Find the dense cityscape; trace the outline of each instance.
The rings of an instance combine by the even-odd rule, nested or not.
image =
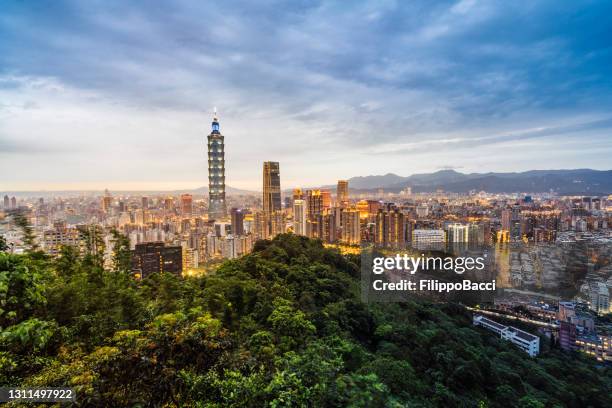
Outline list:
[[[493,304],[484,306],[482,313],[530,322],[542,333],[568,350],[580,350],[602,361],[612,361],[612,320],[598,318],[611,312],[610,293],[612,289],[612,196],[558,196],[553,193],[521,193],[493,194],[478,190],[463,194],[440,191],[414,194],[409,186],[398,193],[385,193],[384,189],[351,193],[349,180],[338,180],[336,188],[298,188],[282,191],[280,163],[269,161],[263,163],[263,193],[227,194],[225,174],[225,140],[215,111],[211,132],[207,137],[208,171],[208,195],[111,193],[108,189],[102,195],[76,194],[69,197],[51,196],[47,198],[4,196],[0,231],[12,253],[24,251],[23,233],[10,215],[16,213],[23,215],[32,227],[40,248],[50,256],[57,256],[64,246],[78,247],[81,252],[94,250],[103,252],[105,264],[110,267],[117,231],[129,239],[133,279],[140,280],[155,273],[166,272],[186,277],[204,274],[224,259],[235,259],[251,252],[255,242],[289,232],[319,240],[343,253],[358,253],[364,244],[392,250],[400,249],[453,251],[487,247],[495,248],[495,262],[487,272],[497,278],[499,288]],[[489,326],[498,331],[494,322]]]

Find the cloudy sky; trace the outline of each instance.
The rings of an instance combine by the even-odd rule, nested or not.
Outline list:
[[[0,190],[67,189],[181,189],[206,185],[205,135],[209,132],[213,107],[217,106],[226,143],[227,183],[233,187],[260,189],[262,161],[280,161],[283,187],[332,183],[338,178],[392,172],[403,175],[453,168],[463,172],[510,171],[559,168],[612,169],[612,1],[373,1],[369,2],[269,1],[118,1],[2,0],[0,7]]]

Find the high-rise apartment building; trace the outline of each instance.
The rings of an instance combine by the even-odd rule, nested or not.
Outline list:
[[[112,197],[108,191],[109,190],[107,190],[102,198],[102,202],[101,204],[102,210],[104,213],[108,213],[110,211],[112,203]]]
[[[360,214],[360,212],[355,209],[346,209],[341,213],[342,221],[342,228],[341,239],[345,244],[355,245],[361,242]]]
[[[153,273],[163,273],[167,272],[180,275],[183,269],[183,250],[181,246],[165,246],[163,242],[150,242],[146,243],[136,244],[135,249],[132,253],[132,272],[137,279],[141,279],[146,277]]]
[[[307,215],[307,218],[312,221],[317,219],[315,218],[323,212],[323,197],[320,190],[308,190],[306,193]]]
[[[219,122],[215,111],[212,124],[212,130],[208,137],[208,167],[209,189],[208,216],[210,220],[219,220],[227,217],[227,209],[225,197],[225,166],[224,143],[224,137],[219,130]]]
[[[402,247],[405,243],[405,229],[404,214],[399,209],[395,208],[388,211],[379,209],[376,219],[376,224],[375,241],[377,245],[396,247]]]
[[[331,196],[331,192],[328,190],[321,190],[322,201],[323,209],[326,210],[331,208],[332,201]]]
[[[337,184],[337,205],[342,207],[346,207],[348,204],[349,198],[348,185],[348,181],[346,180],[339,180]]]
[[[193,198],[191,194],[182,194],[181,197],[181,214],[186,217],[190,217],[193,213]]]
[[[447,227],[447,239],[449,243],[467,243],[469,240],[469,226],[458,223],[453,223]]]
[[[306,235],[306,208],[305,201],[301,199],[295,199],[293,203],[293,223],[294,233],[298,235]]]

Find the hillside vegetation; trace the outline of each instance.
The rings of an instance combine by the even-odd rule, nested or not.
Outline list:
[[[463,307],[453,304],[408,303],[366,305],[359,300],[359,257],[344,257],[311,239],[284,234],[271,241],[259,241],[251,254],[222,264],[215,273],[207,277],[182,279],[169,274],[155,275],[136,283],[128,273],[129,259],[125,238],[118,236],[113,271],[102,268],[101,254],[81,255],[67,247],[55,261],[34,250],[25,255],[0,254],[0,385],[67,386],[75,388],[80,406],[281,407],[285,406],[426,407],[612,407],[612,370],[595,366],[593,361],[552,349],[534,360],[490,333],[472,327],[470,315]]]

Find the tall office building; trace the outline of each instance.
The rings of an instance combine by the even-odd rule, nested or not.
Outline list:
[[[10,200],[8,195],[5,195],[4,198],[3,208],[6,209],[8,209],[10,204]]]
[[[263,206],[264,214],[269,217],[276,211],[280,211],[281,209],[280,171],[278,162],[264,162],[263,167]]]
[[[231,208],[231,225],[232,235],[237,236],[244,235],[244,214],[243,210],[236,208]]]
[[[184,216],[190,217],[192,215],[193,211],[193,198],[191,194],[182,194],[181,197],[181,214]]]
[[[339,180],[337,184],[337,205],[343,207],[347,206],[348,202],[349,193],[348,192],[348,181],[346,180]]]
[[[225,198],[225,167],[224,144],[224,137],[219,130],[219,124],[215,108],[215,112],[212,124],[212,130],[208,137],[208,166],[209,188],[209,195],[208,212],[209,220],[217,220],[227,217],[227,210]]]
[[[10,206],[12,209],[16,209],[17,207],[17,202],[16,197],[13,196],[11,199],[11,203]]]
[[[280,233],[284,232],[284,226],[279,225],[283,222],[282,212],[279,162],[264,162],[263,167],[263,215],[266,225],[267,234],[271,238]]]
[[[293,221],[294,233],[298,235],[306,235],[306,210],[305,201],[301,199],[296,199],[293,203]]]

